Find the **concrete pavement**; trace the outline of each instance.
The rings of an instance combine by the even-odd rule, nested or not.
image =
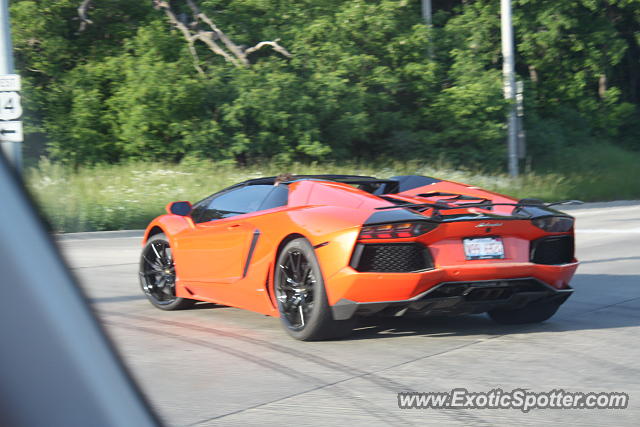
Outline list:
[[[188,311],[164,312],[151,307],[139,289],[137,274],[140,233],[59,237],[60,247],[125,361],[163,419],[170,425],[248,425],[286,423],[301,425],[444,425],[539,425],[546,422],[558,425],[636,425],[640,415],[640,201],[608,204],[592,204],[570,209],[577,219],[577,255],[582,263],[572,284],[577,291],[548,323],[529,326],[499,326],[483,315],[419,320],[391,319],[364,322],[348,340],[311,343],[294,341],[282,330],[278,320],[238,309],[203,303]],[[622,410],[534,410],[525,414],[518,410],[399,410],[396,394],[402,391],[446,391],[461,387],[474,391],[523,388],[544,392],[559,388],[569,391],[619,391],[631,394],[629,408]]]

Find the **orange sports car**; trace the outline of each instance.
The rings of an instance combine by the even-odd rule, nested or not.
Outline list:
[[[553,315],[574,290],[568,285],[579,263],[574,257],[574,218],[536,199],[517,200],[472,186],[423,176],[400,176],[387,179],[345,175],[288,176],[284,179],[271,177],[248,180],[214,194],[193,205],[184,201],[167,204],[167,214],[155,218],[146,229],[139,272],[142,289],[152,304],[164,310],[185,309],[199,300],[246,309],[280,318],[289,335],[302,340],[329,339],[349,334],[357,317],[375,315],[404,316],[449,315],[486,312],[495,321],[508,324],[544,321]]]

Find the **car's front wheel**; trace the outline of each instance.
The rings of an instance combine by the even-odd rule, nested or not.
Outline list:
[[[556,313],[560,306],[557,302],[547,301],[542,300],[531,303],[520,309],[495,309],[488,312],[489,317],[498,323],[505,324],[516,324],[537,323],[545,321],[552,317]]]
[[[143,249],[140,262],[139,273],[140,283],[143,291],[151,303],[158,308],[165,310],[177,310],[191,307],[196,301],[184,298],[176,297],[175,292],[176,272],[172,252],[168,239],[164,234],[160,233],[153,236],[149,239]]]
[[[281,320],[288,333],[296,339],[309,341],[336,338],[348,335],[352,330],[356,319],[342,320],[334,320],[328,303],[323,279],[320,267],[311,244],[305,238],[298,238],[287,243],[280,252],[277,259],[274,275],[274,289]]]

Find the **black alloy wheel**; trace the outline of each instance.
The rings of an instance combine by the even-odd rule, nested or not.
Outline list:
[[[305,340],[317,340],[335,338],[347,335],[351,332],[356,318],[338,321],[334,320],[327,299],[320,267],[311,244],[305,238],[298,238],[287,243],[279,253],[275,268],[274,287],[275,295],[282,322],[288,333],[296,339]]]
[[[281,312],[286,319],[289,327],[293,330],[301,330],[306,326],[305,319],[309,319],[312,313],[314,304],[314,289],[317,283],[314,273],[309,261],[299,248],[292,248],[287,251],[282,263],[278,265],[278,277],[277,282],[279,285],[276,291],[278,301],[281,308]]]
[[[141,286],[146,296],[153,305],[164,310],[174,310],[186,308],[192,305],[195,301],[184,298],[176,297],[175,292],[176,275],[174,262],[170,245],[167,238],[164,234],[157,234],[149,239],[142,252],[140,263],[140,269],[139,274]]]

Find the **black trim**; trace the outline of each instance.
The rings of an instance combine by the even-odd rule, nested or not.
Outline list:
[[[363,225],[382,224],[404,222],[412,222],[419,221],[428,222],[430,218],[418,213],[405,209],[400,210],[378,210],[366,219]]]
[[[438,217],[441,223],[456,222],[463,222],[486,221],[518,221],[529,220],[529,218],[513,216],[506,216],[488,213],[482,213],[476,214],[464,213],[462,214],[452,214]]]
[[[254,232],[249,250],[245,264],[243,273],[242,278],[245,278],[247,274],[249,268],[253,253],[257,244],[257,242],[261,233],[257,228]]]
[[[405,175],[403,176],[395,176],[388,179],[390,179],[398,182],[398,192],[403,192],[408,191],[413,189],[430,185],[442,181],[436,178],[419,175]]]
[[[548,265],[559,265],[572,263],[575,259],[575,241],[574,236],[565,234],[545,237],[532,241],[530,245],[530,261],[537,264]]]
[[[182,201],[176,201],[178,202],[173,202],[170,206],[170,212],[175,215],[182,216],[187,216],[191,213],[192,209],[190,202]]]
[[[518,216],[506,216],[489,213],[485,213],[473,214],[469,213],[442,215],[434,217],[430,217],[416,212],[406,208],[394,210],[393,209],[383,210],[377,210],[363,222],[363,226],[371,225],[404,222],[412,222],[419,221],[435,224],[454,222],[489,221],[529,220],[531,218]]]
[[[290,181],[282,182],[281,185],[286,185],[299,180],[318,180],[331,181],[352,184],[359,184],[364,191],[375,192],[382,191],[382,193],[397,193],[399,188],[399,182],[393,179],[380,179],[368,176],[327,174],[321,175],[293,175]],[[242,187],[254,185],[274,185],[277,177],[273,176],[251,179],[235,184],[220,190],[193,204],[194,209],[203,203],[207,203],[212,198],[232,190]],[[371,184],[377,186],[377,188],[370,188]]]
[[[399,184],[397,181],[388,179],[379,179],[371,177],[364,177],[344,175],[299,175],[297,176],[293,176],[287,183],[303,180],[315,180],[330,181],[348,184],[358,185],[360,190],[373,194],[377,194],[377,192],[381,192],[384,194],[397,193],[399,189]]]
[[[389,193],[397,192],[399,183],[393,179],[380,179],[369,176],[348,175],[328,174],[319,174],[317,175],[293,175],[288,182],[283,182],[283,184],[287,184],[301,180],[321,180],[352,184],[368,185],[373,184],[382,184],[386,194]],[[235,185],[269,185],[274,184],[277,177],[273,176],[253,179],[245,181]]]
[[[358,243],[355,248],[349,265],[356,270],[360,272],[383,273],[415,273],[430,270],[434,268],[433,259],[429,250],[426,246],[416,242],[388,242],[384,243]],[[380,251],[385,252],[381,254]]]
[[[573,218],[573,217],[563,212],[558,211],[549,207],[552,204],[541,206],[537,204],[532,205],[517,203],[499,203],[487,202],[475,203],[451,204],[446,200],[438,200],[440,201],[425,203],[415,203],[395,204],[391,206],[385,206],[374,208],[378,211],[392,210],[401,208],[408,209],[433,209],[434,213],[428,218],[435,219],[441,219],[440,211],[455,210],[471,208],[476,208],[490,210],[495,206],[514,206],[511,216],[515,219],[535,219],[543,217],[558,216]],[[482,214],[486,216],[492,214]]]
[[[454,193],[450,193],[442,192],[434,191],[436,192],[421,193],[416,196],[425,198],[436,197],[448,197],[445,199],[441,199],[436,202],[441,203],[449,204],[453,202],[466,201],[469,203],[456,203],[455,206],[465,207],[468,204],[491,203],[491,200],[483,197],[470,196]],[[489,206],[485,209],[489,210],[493,209],[493,206]]]
[[[509,216],[487,213],[469,213],[451,214],[443,215],[439,212],[433,216],[429,216],[412,211],[412,207],[408,207],[400,205],[395,207],[393,206],[387,206],[379,208],[365,221],[363,225],[367,225],[420,220],[432,223],[464,222],[469,221],[504,221],[515,220],[517,221],[539,219],[540,218],[557,216],[569,218],[574,218],[570,215],[547,208],[532,211],[528,209],[523,209],[517,208],[513,211],[513,215]],[[444,210],[455,209],[464,209],[470,206],[461,205],[454,208],[447,208]],[[436,212],[441,209],[440,205],[434,205]],[[381,213],[390,214],[395,213],[395,215],[382,216]],[[421,206],[427,208],[426,204]]]
[[[421,316],[430,315],[445,315],[479,313],[485,312],[499,307],[517,309],[535,301],[546,301],[560,305],[573,293],[573,288],[557,289],[542,281],[531,277],[520,278],[488,280],[467,282],[446,282],[440,283],[430,289],[407,300],[403,300],[360,303],[343,298],[331,307],[334,320],[347,320],[355,315],[364,316],[378,314],[384,314],[392,316],[415,315]],[[452,285],[460,285],[463,292],[458,295],[447,296],[437,292],[440,288],[444,288]],[[518,288],[529,283],[538,286],[531,289],[523,288]],[[501,293],[497,292],[506,289],[512,288],[512,292]],[[492,296],[492,291],[497,293]]]
[[[312,247],[315,249],[318,249],[322,247],[327,246],[329,243],[329,241],[328,241],[321,243]]]
[[[549,207],[545,206],[525,205],[521,205],[520,207],[516,207],[513,212],[513,215],[520,216],[525,216],[530,219],[536,219],[544,217],[548,217],[557,216],[562,217],[573,218],[572,216],[560,211],[558,211]]]
[[[354,250],[350,263],[350,267],[351,267],[357,270],[358,265],[359,265],[363,250],[364,250],[364,244],[357,244]]]

